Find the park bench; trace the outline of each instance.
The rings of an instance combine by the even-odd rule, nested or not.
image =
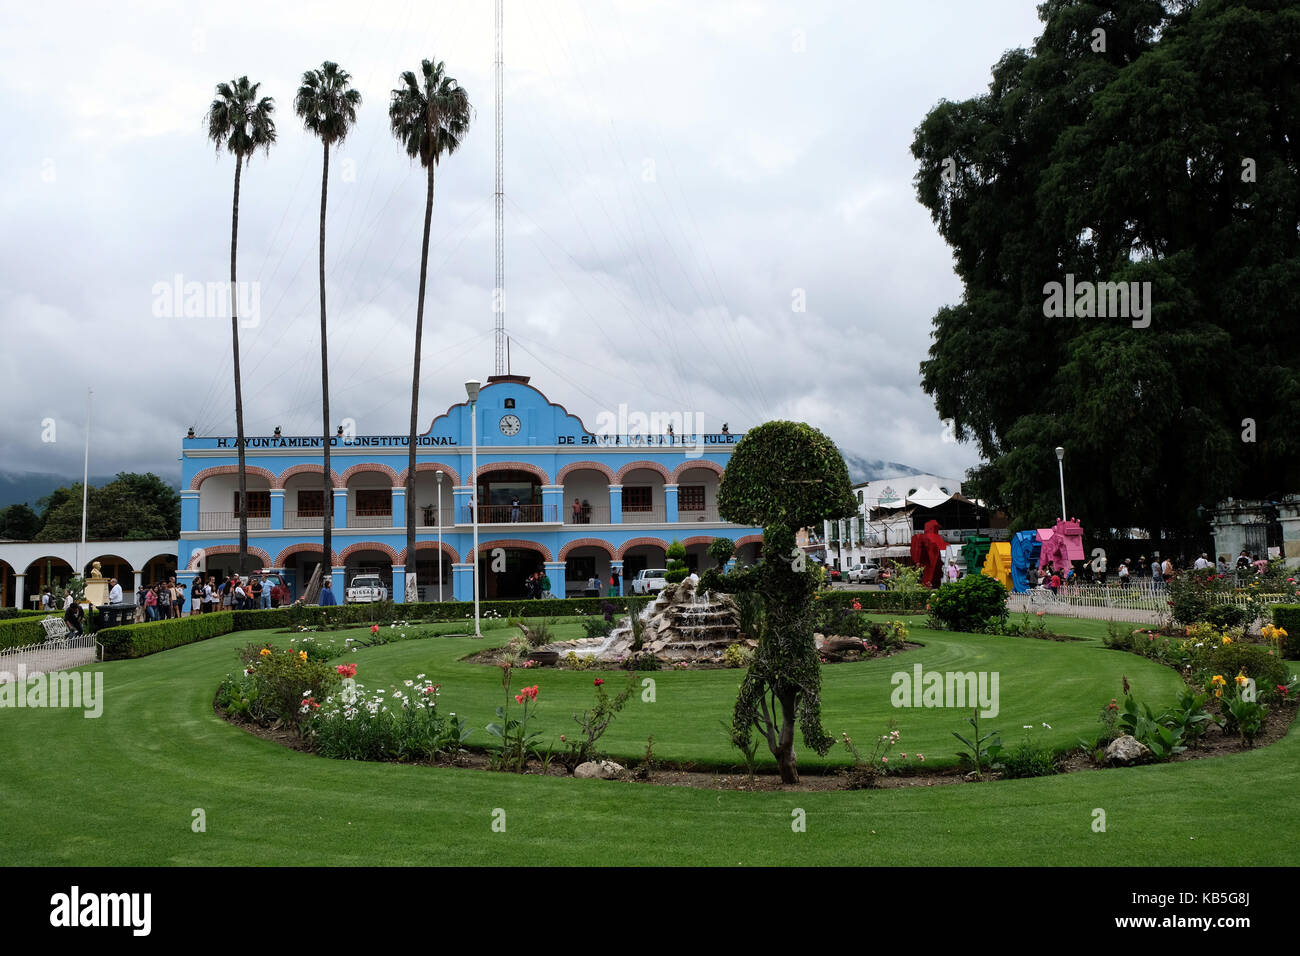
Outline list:
[[[62,618],[50,616],[41,620],[41,623],[46,633],[46,641],[48,642],[66,638],[70,632],[65,622]]]

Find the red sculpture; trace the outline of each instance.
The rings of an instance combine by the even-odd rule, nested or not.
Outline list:
[[[927,587],[936,587],[940,581],[941,558],[948,544],[939,533],[939,523],[933,519],[925,523],[925,531],[914,535],[911,542],[911,557],[914,565],[922,568],[922,583]]]

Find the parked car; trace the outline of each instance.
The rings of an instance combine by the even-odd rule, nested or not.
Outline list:
[[[664,577],[667,569],[642,569],[632,581],[632,593],[638,595],[655,595],[667,585]]]
[[[881,570],[879,566],[874,564],[864,562],[852,568],[848,572],[848,581],[851,583],[876,583],[880,576]]]
[[[385,601],[389,596],[388,588],[384,585],[383,581],[377,574],[359,574],[353,578],[351,585],[346,589],[345,603],[371,603]]]

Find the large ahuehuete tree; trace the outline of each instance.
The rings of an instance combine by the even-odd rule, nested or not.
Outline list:
[[[427,181],[415,333],[409,436],[409,452],[406,487],[407,562],[413,569],[416,555],[416,517],[415,484],[417,467],[418,411],[423,322],[431,220],[434,197],[435,168],[440,158],[456,151],[468,131],[473,111],[466,92],[455,79],[447,76],[443,61],[422,60],[420,75],[408,70],[401,74],[399,87],[392,90],[389,113],[391,130],[411,158],[418,158],[426,172]]]
[[[970,492],[1013,513],[1018,527],[1040,527],[1059,514],[1055,445],[1063,446],[1070,514],[1099,529],[1138,527],[1180,538],[1209,531],[1196,515],[1225,497],[1272,498],[1300,488],[1300,434],[1292,424],[1300,399],[1300,330],[1295,305],[1300,296],[1300,86],[1296,81],[1296,51],[1300,46],[1300,7],[1271,0],[1190,3],[1184,0],[1049,0],[1038,8],[1045,27],[1031,49],[1010,50],[995,64],[987,93],[962,101],[940,101],[920,123],[913,145],[918,196],[951,248],[964,296],[933,316],[934,339],[921,382],[959,438],[973,437],[986,463],[972,474]],[[1116,286],[1106,288],[1104,317],[1089,297],[1104,283],[1150,283],[1146,315],[1113,315],[1123,301]],[[1048,298],[1067,287],[1071,275],[1075,293],[1060,311]]]
[[[219,153],[223,147],[236,158],[233,196],[230,256],[230,290],[234,389],[237,447],[239,548],[238,565],[241,574],[247,573],[248,529],[246,464],[239,346],[238,293],[236,264],[240,190],[242,166],[260,148],[266,155],[277,137],[273,119],[274,101],[272,97],[258,97],[259,83],[250,83],[246,75],[230,82],[216,85],[216,96],[204,117],[208,136]]]
[[[331,574],[333,495],[331,460],[331,421],[329,401],[325,270],[326,220],[330,147],[344,140],[356,121],[356,109],[361,103],[361,94],[350,86],[351,76],[332,61],[325,61],[320,68],[305,72],[295,98],[295,111],[303,120],[306,129],[321,139],[323,150],[319,235],[319,280],[323,445],[323,576]]]
[[[732,720],[733,741],[743,752],[751,748],[751,734],[756,728],[766,740],[785,783],[798,783],[794,737],[796,722],[806,745],[824,755],[834,742],[822,726],[820,715],[820,664],[813,637],[813,600],[821,581],[819,572],[795,545],[795,531],[853,511],[855,506],[845,460],[827,435],[804,423],[775,420],[748,431],[737,445],[721,481],[718,494],[719,512],[726,521],[763,528],[763,556],[757,565],[721,575],[711,568],[704,581],[726,591],[751,591],[761,598],[764,610],[754,658],[740,689]]]

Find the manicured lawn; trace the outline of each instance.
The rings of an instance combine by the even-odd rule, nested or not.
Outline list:
[[[90,721],[69,710],[2,710],[0,728],[5,764],[0,809],[8,864],[125,865],[166,864],[780,864],[1288,864],[1292,857],[1284,835],[1300,826],[1300,730],[1269,748],[1236,756],[1127,770],[1089,772],[1034,780],[880,791],[758,794],[492,774],[479,771],[331,761],[294,752],[230,726],[212,713],[211,698],[221,677],[238,666],[237,649],[260,635],[285,645],[289,636],[234,634],[138,660],[103,664],[106,698],[103,718]],[[825,726],[865,739],[896,716],[903,750],[925,752],[929,761],[951,760],[962,715],[950,710],[896,710],[889,705],[890,674],[920,663],[927,670],[998,670],[1002,713],[988,724],[1014,744],[1027,723],[1049,744],[1064,747],[1096,729],[1096,714],[1127,675],[1140,699],[1167,700],[1179,685],[1173,672],[1132,655],[1102,650],[1095,641],[1105,626],[1091,621],[1053,621],[1054,628],[1093,639],[1074,644],[928,632],[913,617],[913,635],[927,646],[888,660],[825,668]],[[605,739],[612,754],[638,757],[652,732],[659,757],[722,767],[737,763],[723,731],[740,671],[654,672],[656,702],[634,698]],[[345,656],[359,664],[358,679],[372,687],[425,673],[444,684],[441,705],[481,727],[502,697],[496,670],[456,660],[485,644],[466,638],[439,638],[364,649]],[[557,736],[572,726],[569,713],[590,701],[592,673],[521,671],[516,682],[539,683],[542,725]],[[801,768],[847,762],[842,748],[822,760],[801,752]],[[1107,811],[1107,833],[1092,832],[1093,808]],[[807,832],[791,832],[791,811],[806,810]],[[190,830],[194,808],[206,810],[207,832]],[[492,832],[492,813],[506,811],[506,833]],[[604,672],[608,689],[619,687],[622,674]]]

